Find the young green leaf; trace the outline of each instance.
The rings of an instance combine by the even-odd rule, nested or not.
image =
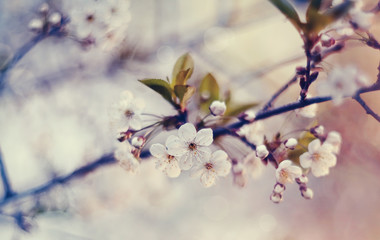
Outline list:
[[[302,26],[303,24],[301,22],[297,12],[291,4],[286,0],[268,0],[279,9],[291,22],[296,28],[298,31],[302,30]]]
[[[139,81],[158,93],[166,100],[174,106],[175,106],[175,104],[172,98],[173,91],[170,86],[166,81],[159,79],[144,79]]]
[[[307,23],[306,28],[308,33],[311,34],[317,34],[323,29],[330,24],[334,22],[347,14],[349,10],[352,6],[354,2],[348,1],[346,1],[334,7],[327,10],[323,13],[319,13],[318,11],[309,10],[307,16]]]
[[[322,2],[322,0],[311,0],[306,12],[306,18],[307,22],[310,22],[311,18],[312,19],[318,15],[318,12],[321,6]]]
[[[176,85],[186,85],[187,80],[191,77],[194,67],[194,63],[192,58],[189,53],[185,53],[187,54],[182,55],[176,62],[173,69],[171,86],[173,87]]]
[[[174,87],[174,92],[180,101],[181,110],[184,110],[186,107],[187,101],[194,95],[196,88],[188,85],[177,85],[175,86]]]
[[[216,80],[211,73],[208,73],[202,80],[199,89],[199,94],[201,106],[202,111],[208,111],[208,109],[213,100],[219,100],[219,90],[220,92],[219,86]]]

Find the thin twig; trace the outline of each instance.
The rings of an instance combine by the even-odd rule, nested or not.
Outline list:
[[[291,79],[275,93],[272,97],[264,106],[262,110],[263,111],[265,111],[271,108],[274,102],[289,86],[293,84],[297,81],[297,75],[296,75]]]
[[[361,97],[359,94],[358,94],[353,97],[353,99],[354,99],[363,107],[368,115],[370,115],[379,122],[380,122],[380,116],[373,111]]]
[[[8,203],[24,197],[36,195],[46,192],[58,185],[67,183],[77,178],[82,177],[95,170],[103,166],[112,164],[116,163],[116,161],[112,154],[108,154],[103,156],[97,160],[89,164],[79,168],[71,173],[60,177],[53,178],[48,182],[39,186],[23,192],[13,194],[3,199],[0,203],[0,208],[4,206]]]

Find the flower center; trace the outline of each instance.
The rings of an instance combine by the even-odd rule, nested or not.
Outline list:
[[[312,159],[315,161],[319,161],[320,159],[320,154],[319,153],[315,153],[312,155]]]
[[[195,143],[190,143],[188,146],[189,150],[193,151],[196,150],[197,146]]]
[[[280,178],[286,181],[288,180],[289,176],[289,175],[288,171],[287,171],[283,169],[280,171]]]
[[[126,117],[126,118],[130,119],[134,116],[134,112],[130,110],[126,110],[124,114]]]
[[[167,155],[168,162],[170,163],[175,157],[171,155]]]
[[[213,168],[213,164],[211,163],[205,163],[205,165],[204,165],[207,170],[209,170]]]

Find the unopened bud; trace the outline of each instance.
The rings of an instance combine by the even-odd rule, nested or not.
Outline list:
[[[330,47],[335,44],[335,39],[325,34],[323,34],[320,39],[321,41],[322,46],[325,47]]]
[[[301,192],[302,197],[304,197],[306,199],[312,199],[314,194],[313,193],[312,189],[308,188],[304,189],[302,189]]]
[[[33,19],[29,22],[28,27],[31,31],[36,32],[42,31],[44,23],[41,19]]]
[[[266,158],[269,154],[269,152],[266,147],[265,145],[260,145],[256,147],[256,156],[261,159],[262,159]]]
[[[39,11],[40,13],[46,15],[48,13],[49,9],[49,5],[46,3],[44,3],[40,6]]]
[[[275,203],[280,203],[283,199],[283,197],[281,193],[272,193],[270,197],[270,200]]]
[[[53,25],[60,25],[61,21],[61,14],[57,12],[56,12],[52,14],[51,14],[48,19],[48,22]]]
[[[308,181],[308,177],[304,175],[302,175],[298,178],[296,178],[296,182],[299,184],[306,184]]]
[[[292,150],[297,146],[298,142],[295,138],[291,138],[287,139],[284,143],[285,147]]]
[[[273,192],[279,194],[280,194],[285,191],[285,185],[284,185],[280,183],[276,183],[276,186],[275,184]]]
[[[131,143],[134,147],[139,148],[140,148],[144,145],[145,141],[145,138],[142,136],[138,136],[140,137],[136,137],[132,138]]]
[[[253,122],[256,116],[255,112],[251,110],[247,110],[249,111],[244,112],[242,118],[247,121],[249,122]]]
[[[220,116],[224,115],[224,114],[226,110],[226,104],[224,102],[218,101],[213,101],[210,106],[209,108],[212,115],[216,116]]]

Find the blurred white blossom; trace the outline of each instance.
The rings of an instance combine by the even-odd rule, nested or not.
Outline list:
[[[353,66],[348,66],[344,67],[337,67],[332,70],[328,75],[328,77],[326,81],[320,84],[318,90],[321,94],[328,95],[332,96],[334,104],[338,105],[342,103],[344,97],[353,96],[359,88],[363,87],[368,85],[368,79],[363,75],[359,73],[357,69]]]
[[[125,91],[121,94],[119,103],[114,105],[112,111],[110,115],[111,123],[117,132],[121,132],[126,131],[131,128],[137,130],[142,127],[142,123],[141,114],[143,110],[145,105],[143,100],[139,98],[135,98],[131,91]]]
[[[136,158],[132,153],[132,149],[130,145],[126,142],[117,142],[117,147],[114,153],[114,156],[117,160],[122,168],[129,172],[134,173],[138,173],[140,164],[138,160]]]
[[[296,178],[298,178],[302,175],[302,171],[301,168],[293,164],[293,162],[289,160],[285,160],[281,162],[276,170],[276,176],[277,182],[283,184],[292,183],[294,182]]]
[[[329,168],[335,166],[337,161],[336,156],[332,153],[333,146],[325,141],[322,145],[320,139],[316,139],[309,143],[308,148],[308,152],[303,153],[300,157],[300,163],[303,168],[311,168],[311,172],[315,177],[319,177],[324,176],[329,174]]]

